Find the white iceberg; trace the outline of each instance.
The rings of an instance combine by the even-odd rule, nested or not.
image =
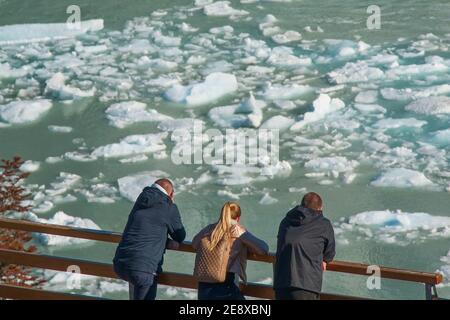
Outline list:
[[[82,98],[87,97],[92,97],[95,93],[95,88],[86,91],[84,90],[66,85],[65,83],[67,79],[65,75],[60,72],[53,75],[47,82],[46,86],[45,93],[57,99],[65,100],[69,100]]]
[[[104,146],[100,146],[93,151],[91,155],[94,157],[102,157],[106,158],[115,157],[123,157],[138,154],[154,153],[156,152],[165,150],[166,146],[163,141],[167,136],[167,132],[162,133],[138,135],[134,135],[128,136],[124,138],[118,143],[109,144]]]
[[[50,100],[42,99],[37,100],[19,101],[14,101],[9,103],[5,105],[0,105],[0,120],[9,124],[24,124],[32,122],[37,120],[43,115],[49,111],[52,106],[52,102]]]
[[[411,111],[416,113],[429,115],[442,114],[450,114],[450,98],[445,96],[438,96],[434,97],[422,98],[412,102],[405,107],[405,110]]]
[[[1,26],[0,29],[0,45],[29,43],[31,42],[55,40],[69,38],[92,31],[98,31],[103,29],[104,25],[103,19],[96,19],[92,20],[80,21],[79,28],[75,28],[76,25],[68,23],[29,24],[24,24]]]
[[[193,106],[201,105],[213,102],[224,96],[235,92],[238,88],[238,84],[235,75],[219,72],[209,74],[206,78],[204,82],[186,86],[184,86],[177,84],[172,87],[165,92],[165,96],[168,100]]]
[[[418,187],[431,187],[435,184],[427,178],[423,173],[414,170],[403,168],[392,168],[394,169],[389,169],[384,172],[375,180],[371,182],[371,185],[377,187],[393,187],[397,188]]]
[[[124,102],[118,103],[112,105],[105,110],[106,114],[109,121],[112,126],[119,128],[123,128],[131,124],[139,122],[157,122],[172,119],[171,117],[161,114],[153,109],[147,109],[146,104],[141,102],[135,101],[128,101]]]
[[[213,3],[205,5],[203,9],[205,14],[208,16],[240,16],[247,15],[250,13],[249,12],[232,8],[229,1],[218,1]]]
[[[337,111],[345,107],[345,103],[341,100],[337,98],[332,98],[326,94],[320,94],[318,98],[313,102],[314,111],[308,112],[304,114],[303,120],[300,121],[291,126],[291,130],[296,131],[300,130],[302,128],[306,125],[323,119],[330,113]]]

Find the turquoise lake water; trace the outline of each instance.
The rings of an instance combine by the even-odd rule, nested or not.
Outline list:
[[[367,1],[243,1],[229,1],[234,14],[223,16],[207,15],[208,10],[192,1],[78,1],[82,20],[103,19],[103,27],[74,36],[55,25],[27,39],[32,24],[64,23],[68,16],[66,9],[72,1],[16,1],[0,0],[0,157],[7,158],[17,154],[40,165],[28,180],[34,194],[43,192],[44,198],[35,198],[36,215],[47,220],[60,210],[71,216],[91,220],[103,230],[122,231],[132,204],[126,197],[130,190],[119,185],[118,180],[139,173],[160,170],[170,175],[177,187],[176,200],[190,240],[201,227],[216,220],[223,202],[237,195],[242,206],[244,225],[275,249],[278,224],[288,210],[299,202],[306,189],[323,195],[326,215],[336,226],[338,243],[336,259],[431,272],[439,270],[450,277],[450,115],[450,53],[450,3],[446,1],[378,1],[381,11],[381,30],[367,30]],[[240,104],[251,95],[267,104],[262,110],[261,124],[275,116],[282,116],[287,125],[280,132],[280,160],[290,168],[261,180],[261,176],[249,171],[234,171],[230,176],[239,181],[235,184],[221,183],[229,175],[210,165],[174,165],[170,156],[176,144],[171,138],[170,121],[142,121],[142,114],[119,114],[130,121],[124,126],[114,125],[106,110],[115,103],[131,101],[146,103],[146,109],[179,120],[186,127],[191,119],[203,120],[206,128],[225,128],[233,126],[217,107]],[[423,299],[423,285],[383,279],[381,290],[367,290],[366,277],[329,273],[325,275],[324,292],[379,298]],[[232,93],[198,106],[170,101],[166,92],[176,84],[188,85],[202,82],[207,75],[216,72],[235,75],[239,87]],[[110,262],[116,246],[102,243],[48,245],[41,243],[40,250],[54,254]],[[128,151],[119,156],[108,156],[97,148],[117,143],[128,136],[168,132],[161,142],[165,152],[130,153],[128,143],[116,147]],[[122,283],[85,279],[79,292],[127,299]],[[345,106],[338,109],[336,100],[324,105],[332,111],[295,131],[289,126],[304,121],[304,114],[313,111],[320,93],[342,101]],[[166,256],[165,271],[191,273],[193,266],[193,255],[169,252]],[[52,106],[29,123],[14,101],[39,101],[42,108],[42,99],[49,99]],[[248,280],[270,283],[272,275],[271,266],[249,262]],[[193,298],[193,292],[162,287],[157,295],[162,299]],[[73,184],[52,185],[62,171],[79,176]],[[49,81],[58,72],[65,77],[65,87],[49,87]],[[275,36],[288,31],[299,32],[301,37],[284,42]],[[279,96],[296,89],[294,96],[272,99],[268,92],[275,87]],[[437,290],[444,297],[450,298],[448,282]],[[13,123],[5,108],[15,113],[19,123]],[[211,116],[210,110],[219,110],[220,123]],[[60,34],[61,39],[33,40]],[[9,39],[24,40],[17,44],[6,43]],[[58,132],[48,126],[66,127]],[[12,25],[24,25],[15,29],[4,27]],[[55,279],[49,286],[62,285]],[[280,117],[272,122],[281,126]],[[296,86],[306,86],[304,93]]]

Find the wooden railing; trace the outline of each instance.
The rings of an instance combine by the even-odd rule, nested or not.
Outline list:
[[[112,264],[89,261],[85,260],[0,249],[0,263],[11,264],[66,272],[72,266],[77,266],[82,274],[111,278],[118,278],[113,269]],[[77,228],[18,220],[0,218],[0,228],[11,229],[70,237],[114,243],[118,243],[121,238],[121,233]],[[438,273],[419,272],[410,270],[380,267],[380,277],[385,278],[420,283],[425,286],[425,299],[437,299],[436,285],[443,281],[442,275]],[[100,298],[36,289],[24,288],[17,286],[0,284],[0,297],[12,299],[98,299]],[[192,289],[197,289],[197,282],[193,275],[167,272],[163,272],[158,278],[159,284]],[[357,263],[340,261],[333,261],[327,265],[327,271],[339,272],[350,274],[369,276],[368,269],[369,265]],[[268,285],[249,283],[247,285],[241,284],[241,289],[244,295],[267,299],[273,299],[274,295],[272,287]],[[275,260],[274,254],[262,255],[249,254],[249,260],[272,264]],[[320,298],[324,300],[347,299],[363,299],[363,298],[333,294],[322,293]],[[193,248],[189,242],[183,242],[176,251],[194,253]]]

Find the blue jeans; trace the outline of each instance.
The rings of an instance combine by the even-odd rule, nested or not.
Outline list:
[[[114,269],[117,275],[123,280],[128,282],[130,286],[130,300],[155,300],[157,291],[157,276],[151,273],[143,272],[141,271],[131,270],[115,265]]]

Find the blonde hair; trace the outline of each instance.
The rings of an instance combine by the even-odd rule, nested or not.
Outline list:
[[[222,208],[220,218],[213,230],[210,239],[211,239],[210,244],[209,250],[213,250],[217,245],[224,237],[229,239],[230,235],[230,229],[232,225],[232,220],[235,220],[241,216],[241,210],[239,204],[235,202],[226,202]]]

